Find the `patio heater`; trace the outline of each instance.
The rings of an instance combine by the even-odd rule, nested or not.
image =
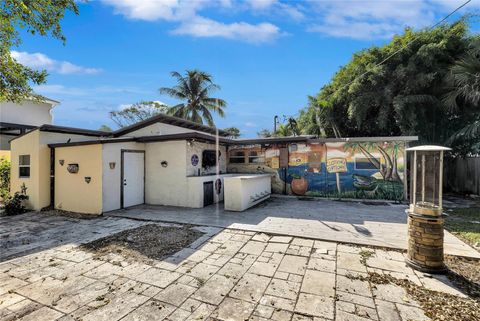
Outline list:
[[[445,151],[451,150],[450,148],[427,145],[405,149],[413,153],[412,164],[410,173],[411,183],[410,205],[406,212],[408,216],[408,243],[407,264],[417,270],[428,273],[441,273],[445,271],[443,247],[444,237],[444,215],[442,211],[443,158]]]

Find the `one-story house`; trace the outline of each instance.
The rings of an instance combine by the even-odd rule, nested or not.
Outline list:
[[[224,178],[246,174],[271,174],[271,192],[307,196],[389,199],[400,200],[406,196],[406,148],[409,142],[417,140],[417,137],[385,137],[322,139],[311,136],[283,137],[248,139],[231,139],[225,131],[166,115],[162,114],[111,133],[50,125],[41,126],[11,140],[12,164],[11,191],[23,191],[29,196],[28,205],[31,209],[38,210],[48,206],[67,211],[96,214],[145,203],[149,204],[191,207],[201,207],[222,201],[224,197]],[[258,202],[258,193],[250,196],[251,202]]]

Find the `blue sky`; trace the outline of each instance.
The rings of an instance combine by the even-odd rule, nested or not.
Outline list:
[[[354,52],[370,46],[383,44],[406,26],[417,28],[428,26],[436,22],[464,1],[451,0],[433,1],[353,1],[211,0],[96,0],[79,4],[80,15],[67,14],[62,24],[67,40],[65,47],[59,40],[23,35],[23,44],[12,53],[20,62],[49,72],[48,83],[34,88],[37,92],[62,103],[54,109],[54,124],[96,129],[103,124],[115,127],[108,116],[108,112],[141,100],[158,100],[172,105],[178,102],[158,93],[158,88],[175,84],[169,72],[196,68],[209,72],[222,89],[214,95],[227,100],[226,118],[214,117],[219,128],[234,126],[240,128],[243,137],[254,137],[261,128],[272,128],[274,115],[295,115],[306,104],[307,95],[314,94],[328,82],[338,68],[349,60]],[[462,12],[477,12],[480,0],[474,0]],[[448,20],[459,18],[459,13]]]

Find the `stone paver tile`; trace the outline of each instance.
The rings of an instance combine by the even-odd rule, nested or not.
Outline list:
[[[283,310],[275,310],[271,318],[271,320],[276,321],[290,321],[293,315],[293,313],[289,311]]]
[[[7,293],[10,291],[26,285],[28,284],[28,283],[20,279],[10,276],[5,276],[7,277],[2,277],[0,280],[0,295]]]
[[[337,275],[337,279],[336,286],[337,290],[370,297],[372,296],[370,289],[369,283],[366,281],[364,281],[356,279],[352,279],[341,275]]]
[[[337,249],[338,252],[352,253],[357,254],[361,252],[362,250],[362,248],[360,246],[344,244],[338,244]]]
[[[192,298],[208,303],[218,305],[233,287],[235,283],[234,280],[221,275],[214,275],[201,287],[193,294]]]
[[[335,293],[335,277],[330,273],[312,270],[307,270],[303,279],[301,290],[302,292],[329,297],[333,297]]]
[[[308,259],[304,257],[295,256],[289,255],[285,255],[278,269],[279,271],[284,272],[297,274],[302,275],[305,273],[306,268]]]
[[[418,306],[418,304],[414,300],[407,296],[407,292],[403,287],[393,284],[377,284],[372,290],[373,293],[376,299],[387,301],[404,304]]]
[[[373,308],[375,308],[375,304],[373,299],[372,297],[364,296],[356,294],[338,291],[337,290],[336,294],[339,300],[348,302]]]
[[[314,240],[308,239],[298,238],[294,238],[291,243],[291,244],[296,245],[308,247],[313,247],[314,243]]]
[[[278,243],[290,243],[292,239],[292,237],[286,236],[273,236],[269,241],[269,242]]]
[[[43,307],[31,313],[26,315],[21,318],[17,319],[19,321],[51,321],[56,320],[63,316],[63,314],[48,307]]]
[[[198,278],[205,280],[206,280],[216,273],[220,268],[217,266],[203,263],[199,263],[193,268],[189,271],[185,272],[189,275],[193,277]]]
[[[270,252],[280,253],[284,253],[287,251],[289,244],[285,243],[272,243],[268,242],[266,247],[265,250],[265,251]]]
[[[153,286],[150,286],[144,290],[141,294],[148,297],[153,297],[159,293],[161,290],[162,292],[162,288],[157,287]]]
[[[212,320],[208,318],[212,313],[215,309],[214,305],[207,304],[205,303],[201,303],[198,307],[188,318],[188,320]]]
[[[402,321],[394,303],[389,302],[377,299],[375,299],[375,301],[379,318],[382,321]]]
[[[322,296],[304,293],[300,293],[298,300],[295,307],[295,312],[301,313],[313,316],[321,317],[325,317],[333,319],[334,315],[334,299]]]
[[[455,285],[449,280],[447,276],[443,275],[431,275],[425,274],[425,276],[421,274],[420,281],[424,287],[428,289],[436,291],[450,294],[465,298],[467,296],[455,287]]]
[[[165,320],[172,321],[180,321],[187,320],[192,313],[192,312],[181,309],[177,309],[169,315]]]
[[[337,243],[336,242],[332,242],[317,240],[315,240],[314,243],[313,247],[317,249],[323,249],[336,251],[337,247]]]
[[[215,252],[216,253],[220,254],[233,255],[236,253],[243,247],[244,243],[242,242],[230,240],[228,240],[219,247]]]
[[[165,318],[175,310],[174,306],[161,302],[154,300],[149,300],[139,307],[131,312],[125,317],[121,321],[139,321],[162,320]]]
[[[24,297],[14,293],[5,293],[7,294],[0,295],[0,310],[1,310],[8,307],[9,306],[17,303],[25,299]]]
[[[129,292],[123,294],[118,296],[114,296],[106,305],[101,306],[89,313],[82,317],[82,321],[93,321],[104,320],[115,321],[120,319],[126,315],[131,312],[136,308],[146,302],[149,298],[145,296]]]
[[[268,319],[270,318],[275,310],[273,307],[259,304],[256,308],[253,314],[257,316],[259,316]]]
[[[121,272],[122,268],[120,266],[114,265],[108,262],[106,262],[101,265],[97,266],[82,275],[99,280],[104,280],[108,277],[113,276],[111,275],[117,274],[117,275]]]
[[[269,263],[263,262],[258,262],[258,261],[254,263],[253,264],[248,271],[248,272],[260,275],[271,277],[274,275],[278,267],[278,264]]]
[[[212,253],[216,251],[221,245],[220,243],[210,242],[206,242],[199,248],[200,250]]]
[[[206,258],[211,255],[211,252],[200,250],[194,250],[196,251],[189,256],[188,255],[188,260],[191,261],[197,262],[201,262]]]
[[[254,241],[248,241],[243,248],[241,248],[240,252],[246,253],[248,254],[259,255],[262,253],[266,246],[266,243],[262,242]]]
[[[301,256],[309,257],[312,249],[311,247],[302,246],[294,245],[290,245],[286,252],[286,254],[296,255]]]
[[[92,258],[93,254],[92,253],[80,250],[70,250],[66,251],[56,251],[54,255],[53,256],[60,259],[65,260],[72,261],[78,263]]]
[[[346,269],[352,270],[360,272],[367,272],[366,267],[365,265],[361,263],[361,258],[362,258],[359,254],[347,252],[341,252],[339,251],[337,255],[337,268]]]
[[[228,278],[239,279],[241,278],[244,273],[248,270],[248,266],[244,266],[239,264],[229,263],[228,263],[222,267],[217,273],[217,274],[222,275]]]
[[[264,295],[260,300],[260,304],[263,305],[272,307],[276,309],[281,309],[290,311],[294,311],[295,306],[295,302],[296,301],[287,299],[274,296],[266,295]]]
[[[355,313],[356,308],[354,303],[342,301],[341,302],[340,300],[336,302],[336,309],[342,311],[349,313]]]
[[[320,258],[314,257],[310,257],[308,264],[308,268],[311,269],[332,273],[335,273],[336,263],[332,260],[328,260]]]
[[[379,320],[378,317],[377,312],[375,308],[371,308],[359,305],[356,305],[355,314],[358,316],[366,318],[373,320]]]
[[[288,279],[288,281],[292,281],[294,282],[301,283],[303,278],[301,275],[291,274],[289,274]]]
[[[270,238],[270,236],[264,233],[259,233],[255,234],[252,238],[252,240],[256,241],[267,242]]]
[[[424,311],[420,308],[406,305],[400,304],[397,303],[396,306],[402,319],[403,320],[407,320],[424,321],[431,320],[424,313]]]
[[[358,315],[352,314],[339,310],[337,310],[335,321],[370,321],[373,319],[366,318]]]
[[[71,292],[66,295],[61,295],[52,302],[56,310],[59,310],[65,313],[69,313],[94,300],[99,297],[103,296],[108,293],[109,289],[108,285],[100,281],[96,281],[96,282],[89,285]]]
[[[155,268],[150,268],[150,269],[138,275],[134,275],[135,280],[152,285],[159,287],[164,288],[179,278],[181,274],[174,272],[169,271]]]
[[[314,321],[314,318],[312,317],[299,314],[294,313],[293,318],[292,316],[292,321]]]
[[[199,301],[194,299],[189,298],[182,304],[180,308],[184,310],[189,311],[193,313],[193,312],[203,303]]]
[[[296,300],[300,287],[300,283],[293,282],[279,279],[272,279],[272,280],[264,294],[276,296],[292,300]]]
[[[221,267],[226,264],[230,259],[231,261],[232,257],[229,255],[227,255],[213,254],[212,256],[208,257],[203,263],[214,265],[220,267]],[[219,257],[212,258],[213,255],[219,255],[217,256]]]
[[[225,231],[222,231],[211,238],[210,242],[223,243],[224,243],[230,239],[230,238],[236,234]]]
[[[382,257],[378,257],[374,255],[374,256],[371,257],[367,259],[367,266],[384,270],[386,270],[408,274],[414,274],[413,270],[409,267],[406,265],[405,261],[399,261],[388,259],[386,259]]]
[[[173,305],[178,307],[192,294],[197,290],[197,288],[179,283],[175,283],[170,285],[154,297],[156,299]]]
[[[289,275],[288,273],[284,272],[277,271],[274,276],[274,277],[278,279],[287,280]]]
[[[226,298],[219,306],[217,311],[215,312],[217,320],[232,321],[242,321],[247,320],[252,313],[255,307],[254,303],[244,301],[232,298]]]
[[[233,236],[230,240],[242,242],[246,242],[250,240],[252,236],[249,235],[237,234]]]
[[[230,290],[229,296],[234,298],[241,299],[247,301],[257,302],[261,297],[270,282],[270,278],[249,273],[247,273],[242,277],[231,291]]]

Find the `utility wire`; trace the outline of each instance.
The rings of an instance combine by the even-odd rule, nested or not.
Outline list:
[[[425,30],[429,30],[433,29],[441,24],[462,8],[468,4],[473,0],[468,0],[459,6],[447,15],[442,19],[433,25],[427,28]],[[412,43],[417,40],[420,36],[415,37],[400,48],[375,65],[375,67],[381,66],[383,64],[410,45]],[[356,78],[349,83],[342,86],[343,87],[351,85],[355,80],[356,79],[362,77],[367,74],[371,70],[366,71],[360,75],[355,77]],[[294,117],[295,115],[299,115],[299,111],[294,115],[288,117]]]

